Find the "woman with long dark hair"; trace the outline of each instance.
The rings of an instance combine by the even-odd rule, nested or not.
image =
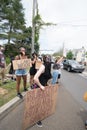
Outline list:
[[[34,81],[37,86],[41,88],[42,91],[45,91],[45,86],[47,86],[48,80],[51,79],[51,64],[50,60],[48,56],[43,56],[43,63],[39,69],[36,73],[34,77]],[[37,124],[39,127],[42,127],[42,122],[40,121],[38,121]]]

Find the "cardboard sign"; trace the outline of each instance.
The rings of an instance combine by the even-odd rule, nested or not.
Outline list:
[[[47,117],[54,113],[55,111],[56,106],[56,102],[58,90],[58,84],[54,86],[47,86],[45,87],[45,91],[43,91],[39,88],[31,90],[26,93],[24,102],[25,102],[24,112],[23,125],[23,130],[25,130],[29,127],[35,124],[37,121],[42,120]]]
[[[24,69],[29,67],[30,65],[30,59],[21,59],[19,60],[13,60],[12,63],[13,61],[13,66],[14,70],[20,69]]]
[[[35,68],[38,69],[39,69],[42,64],[42,62],[37,60],[36,63]]]

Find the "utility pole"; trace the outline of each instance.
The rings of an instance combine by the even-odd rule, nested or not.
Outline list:
[[[34,50],[34,46],[35,34],[35,26],[34,22],[35,12],[35,1],[37,0],[33,0],[33,4],[32,17],[32,44],[31,51],[33,54]]]
[[[34,19],[38,9],[38,4],[37,0],[33,0],[33,4],[32,15],[32,49],[31,47],[32,53],[34,52],[34,48],[35,36],[35,26]]]

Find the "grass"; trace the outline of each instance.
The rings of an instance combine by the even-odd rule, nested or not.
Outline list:
[[[8,82],[4,85],[1,85],[0,83],[0,88],[2,88],[8,91],[6,94],[0,94],[0,106],[4,105],[6,103],[16,96],[16,89],[15,85],[16,87],[16,82],[13,82],[9,80],[10,81],[6,81]]]
[[[17,94],[16,89],[16,81],[8,80],[6,81],[7,83],[3,85],[2,86],[0,81],[0,88],[2,88],[8,91],[6,94],[0,94],[0,107],[7,103],[8,102],[15,97],[16,97]],[[20,90],[22,93],[23,89],[23,82],[22,80],[20,87]]]
[[[3,85],[1,83],[1,79],[0,82],[0,88],[7,90],[7,93],[5,94],[1,94],[0,92],[0,107],[7,103],[8,102],[15,97],[16,97],[17,93],[16,88],[16,81],[14,81],[10,80],[10,78],[6,80],[7,83]],[[21,80],[20,89],[21,92],[23,92],[23,80]],[[5,73],[8,74],[10,68],[9,64],[8,66],[9,66]],[[29,85],[27,82],[27,87],[29,87]],[[29,71],[29,68],[28,69]],[[0,75],[0,77],[1,77],[1,76]]]

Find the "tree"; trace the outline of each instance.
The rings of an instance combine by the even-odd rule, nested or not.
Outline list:
[[[24,17],[24,12],[23,12],[24,10],[22,5],[21,0],[2,0],[2,1],[0,0],[2,4],[0,5],[1,9],[0,8],[1,15],[0,13],[1,19],[0,18],[1,24],[0,29],[2,32],[1,36],[0,34],[0,39],[8,39],[8,43],[10,43],[10,41],[17,38],[19,34],[20,35],[21,34],[24,27],[25,22]]]
[[[14,56],[15,55],[18,54],[19,50],[18,49],[22,46],[26,48],[29,56],[31,53],[31,48],[32,42],[31,44],[32,38],[32,27],[28,27],[28,28],[25,26],[24,11],[23,7],[21,3],[21,0],[0,0],[0,2],[3,4],[0,4],[0,23],[1,21],[0,28],[1,33],[0,35],[0,39],[7,39],[8,41],[8,42],[5,46],[5,54],[8,56],[10,56],[12,52]],[[39,45],[40,47],[38,40],[39,42],[40,29],[44,28],[42,27],[45,26],[55,25],[51,23],[47,23],[43,21],[38,11],[38,8],[37,11],[36,15],[33,20],[35,25],[35,29],[34,46],[35,50],[38,54],[39,50]]]
[[[71,50],[67,53],[66,58],[68,59],[72,59],[73,58],[73,54]]]

